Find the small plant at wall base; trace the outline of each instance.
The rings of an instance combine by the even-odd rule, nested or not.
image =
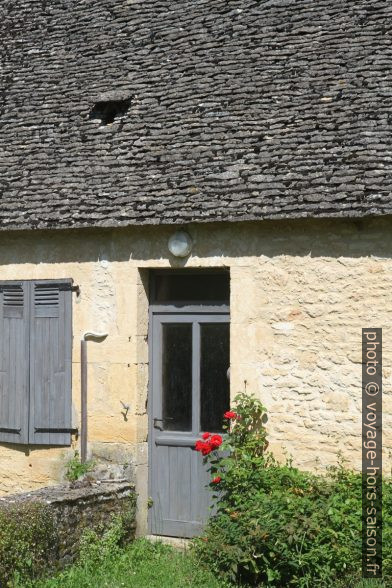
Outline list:
[[[95,466],[95,462],[92,460],[82,463],[80,459],[79,452],[76,450],[73,457],[66,463],[65,478],[71,482],[77,481],[80,478],[92,470]]]
[[[216,573],[239,586],[258,586],[312,588],[328,588],[332,586],[357,587],[360,580],[361,562],[361,475],[346,469],[340,464],[329,469],[327,475],[322,476],[300,471],[289,461],[283,465],[279,464],[269,452],[265,426],[267,420],[265,408],[256,398],[243,393],[236,396],[234,409],[226,413],[224,418],[226,434],[212,442],[213,436],[206,432],[196,446],[210,466],[211,485],[216,501],[216,514],[211,518],[204,536],[194,541],[195,554]],[[392,484],[389,478],[383,488],[384,510],[384,578],[392,578]],[[386,579],[385,586],[392,586]]]

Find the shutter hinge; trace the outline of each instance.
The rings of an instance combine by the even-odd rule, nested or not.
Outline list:
[[[9,433],[20,434],[21,429],[20,428],[18,429],[2,427],[0,427],[0,432],[3,433]]]
[[[77,439],[79,431],[78,428],[39,428],[35,427],[35,430],[34,428],[35,433],[69,433],[76,436]]]
[[[70,291],[75,292],[78,297],[80,294],[80,288],[78,285],[64,284],[59,284],[55,286],[58,287],[59,290],[64,291]]]
[[[70,291],[75,292],[78,297],[80,296],[80,285],[65,284],[53,282],[54,283],[46,283],[41,285],[46,288],[51,287],[56,288],[61,291]],[[6,290],[17,290],[22,287],[23,287],[23,283],[17,284],[8,284],[10,285],[4,284],[0,285],[0,293]]]

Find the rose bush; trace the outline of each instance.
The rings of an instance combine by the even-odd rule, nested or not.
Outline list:
[[[224,416],[224,435],[217,449],[211,442],[213,435],[209,434],[203,439],[209,449],[200,450],[209,465],[212,479],[210,486],[216,499],[216,513],[212,516],[204,536],[193,543],[197,554],[215,573],[239,586],[258,586],[311,588],[354,587],[359,586],[361,565],[361,475],[348,470],[341,465],[329,469],[327,474],[322,476],[300,471],[289,461],[283,465],[278,463],[268,451],[265,424],[267,420],[265,408],[258,400],[248,394],[239,394],[235,400],[235,410],[227,411]],[[383,554],[384,558],[384,587],[392,586],[392,487],[390,479],[385,479],[383,492],[384,510]]]

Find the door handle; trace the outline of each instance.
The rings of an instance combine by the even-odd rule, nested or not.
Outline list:
[[[154,418],[153,421],[153,427],[162,431],[164,430],[161,426],[156,423],[160,422],[164,423],[162,422],[169,420],[173,420],[175,419],[171,417],[168,417],[164,418]]]
[[[153,421],[153,427],[162,431],[163,431],[163,428],[159,425],[157,424],[159,420],[160,421],[163,422],[163,419],[154,418]]]

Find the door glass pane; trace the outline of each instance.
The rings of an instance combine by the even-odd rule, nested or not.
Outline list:
[[[162,425],[164,430],[190,431],[192,427],[192,323],[162,324],[162,417],[163,421]]]
[[[225,411],[229,409],[229,382],[227,374],[230,363],[229,340],[229,323],[216,323],[214,324],[201,324],[201,342],[200,377],[200,390],[201,398],[200,402],[201,418],[201,430],[211,432],[222,431],[223,415]]]

